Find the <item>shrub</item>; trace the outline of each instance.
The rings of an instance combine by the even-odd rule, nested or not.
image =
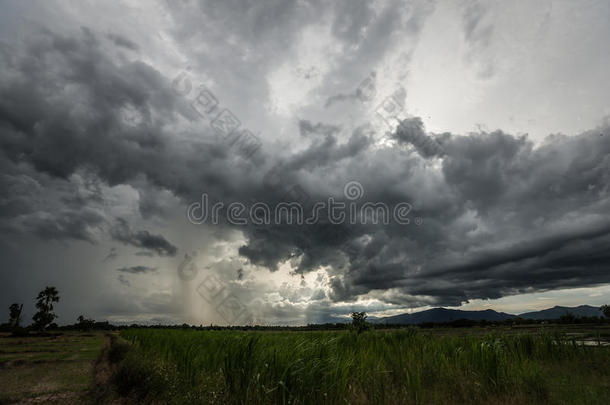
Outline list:
[[[115,338],[113,337],[109,350],[108,355],[108,359],[110,363],[117,363],[124,359],[129,351],[130,347],[129,343]]]

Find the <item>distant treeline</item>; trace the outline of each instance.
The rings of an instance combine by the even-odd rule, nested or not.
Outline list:
[[[475,327],[498,326],[506,326],[546,324],[599,324],[610,323],[610,319],[606,319],[601,317],[577,317],[569,313],[557,319],[536,319],[514,318],[501,321],[492,321],[482,320],[478,321],[465,319],[461,319],[440,323],[428,322],[422,323],[415,325],[421,328],[450,327]],[[395,327],[400,326],[404,328],[405,324],[399,325],[372,324],[376,328]]]
[[[205,326],[201,325],[180,324],[174,325],[159,324],[147,325],[134,323],[127,325],[115,325],[105,321],[96,321],[85,319],[73,324],[61,326],[52,323],[46,330],[64,331],[119,330],[134,328],[169,329],[218,330],[263,331],[305,331],[328,330],[345,330],[351,327],[351,323],[337,323],[309,324],[305,326],[279,326],[257,325],[228,326],[210,325]],[[599,317],[577,317],[569,313],[557,319],[549,320],[543,320],[516,318],[500,321],[489,321],[483,320],[479,321],[462,319],[439,323],[431,322],[410,325],[406,324],[396,324],[374,323],[370,324],[371,329],[398,329],[411,326],[424,329],[437,328],[457,328],[490,327],[544,324],[605,324],[610,323],[610,319],[606,319]],[[0,332],[11,332],[11,327],[10,323],[0,324]]]
[[[355,312],[351,314],[352,322],[344,322],[317,324],[309,324],[305,326],[276,326],[254,325],[233,326],[201,325],[197,326],[184,323],[180,325],[142,325],[134,323],[129,325],[114,325],[106,321],[96,321],[82,315],[78,316],[76,323],[59,327],[54,321],[57,317],[54,312],[54,304],[60,301],[59,292],[55,286],[47,286],[37,294],[35,305],[38,311],[32,316],[33,323],[25,327],[21,327],[23,304],[14,303],[9,306],[9,322],[0,325],[0,332],[11,332],[15,336],[25,336],[34,331],[41,333],[51,330],[60,331],[118,330],[136,328],[171,329],[218,330],[289,331],[340,330],[348,329],[355,330],[359,333],[371,329],[396,329],[414,326],[421,328],[443,328],[451,327],[460,328],[526,325],[551,323],[558,324],[593,324],[610,323],[610,305],[603,305],[600,309],[606,318],[598,317],[580,317],[567,312],[559,318],[551,320],[512,318],[501,321],[458,319],[447,322],[427,322],[416,324],[392,323],[385,323],[379,320],[371,322],[367,320],[367,314],[363,312]]]

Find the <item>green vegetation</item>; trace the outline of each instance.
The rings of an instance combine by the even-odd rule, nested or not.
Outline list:
[[[46,336],[17,338],[0,335],[0,403],[72,403],[77,404],[85,402],[90,396],[90,391],[92,387],[94,362],[98,357],[102,346],[103,338],[101,334],[50,334]]]
[[[94,328],[95,324],[95,320],[86,318],[82,315],[80,315],[77,319],[78,324],[77,322],[76,326],[79,330],[84,331],[88,331]]]
[[[9,307],[9,322],[1,326],[6,333],[0,336],[0,403],[108,403],[233,404],[583,404],[605,404],[610,396],[610,330],[608,322],[598,318],[578,318],[567,315],[553,322],[514,319],[498,322],[457,320],[443,324],[412,326],[369,324],[365,312],[353,312],[351,324],[310,325],[298,328],[253,326],[221,328],[217,326],[197,327],[186,325],[140,327],[136,325],[118,328],[106,322],[98,322],[81,315],[75,324],[59,327],[54,324],[53,303],[60,301],[55,287],[46,287],[37,297],[37,313],[32,326],[19,327],[23,305],[15,303]],[[102,351],[103,338],[99,330],[121,330],[120,335],[108,334]],[[606,317],[610,307],[602,306]],[[99,332],[79,333],[75,330]]]
[[[56,288],[48,286],[38,294],[37,298],[36,307],[38,311],[33,315],[34,328],[38,330],[44,330],[58,317],[53,312],[54,307],[53,303],[59,301],[59,295]]]
[[[357,333],[361,333],[369,329],[370,329],[370,324],[366,321],[367,317],[366,313],[364,312],[354,312],[351,314],[352,320],[352,329],[356,331]]]
[[[610,392],[610,347],[585,346],[567,336],[553,333],[440,335],[433,333],[422,334],[416,327],[401,330],[355,333],[347,331],[296,332],[257,332],[134,329],[121,331],[121,336],[127,341],[114,343],[123,346],[116,357],[115,384],[121,395],[147,402],[153,398],[164,403],[241,403],[318,404],[330,403],[395,404],[496,403],[605,404]]]
[[[23,308],[23,304],[14,303],[10,305],[9,310],[9,323],[10,327],[15,328],[16,328],[20,327],[21,319],[21,315]]]

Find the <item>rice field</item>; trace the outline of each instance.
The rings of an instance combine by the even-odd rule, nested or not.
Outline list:
[[[533,332],[513,334],[499,333],[480,335],[438,335],[409,328],[390,331],[371,331],[360,334],[348,331],[282,332],[201,331],[191,330],[133,329],[121,331],[122,341],[115,342],[122,359],[118,364],[115,379],[120,394],[145,402],[153,399],[165,403],[300,404],[470,404],[483,403],[506,404],[606,404],[610,395],[610,347],[582,345],[573,337],[561,333]]]
[[[0,404],[54,403],[71,404],[93,403],[91,396],[93,385],[94,363],[99,356],[103,341],[103,335],[97,332],[91,333],[55,333],[40,337],[31,336],[25,337],[12,337],[6,334],[0,335]]]

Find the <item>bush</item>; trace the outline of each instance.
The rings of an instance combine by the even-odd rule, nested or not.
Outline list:
[[[108,359],[110,363],[117,363],[123,360],[126,356],[130,349],[130,344],[124,341],[120,340],[113,337],[110,348],[108,354]]]
[[[549,391],[547,382],[545,379],[539,366],[529,365],[529,367],[524,369],[521,373],[521,385],[526,393],[538,401],[543,401],[548,399],[549,395]]]
[[[157,358],[146,355],[126,341],[114,338],[108,354],[109,362],[118,364],[112,376],[112,382],[118,394],[124,397],[129,397],[143,403],[189,403],[183,400],[183,394],[177,388],[180,384],[175,366],[169,365]]]
[[[12,336],[17,337],[24,337],[29,335],[29,328],[19,327],[14,327],[12,331]]]
[[[129,356],[124,359],[119,365],[114,376],[113,381],[119,394],[125,396],[135,395],[136,397],[141,399],[146,397],[152,390],[153,386],[151,377],[152,365],[141,356],[132,352]]]
[[[352,326],[351,324],[352,329],[359,333],[359,334],[365,331],[370,329],[370,324],[366,321],[367,317],[366,313],[364,312],[353,312],[351,316],[352,318]]]

